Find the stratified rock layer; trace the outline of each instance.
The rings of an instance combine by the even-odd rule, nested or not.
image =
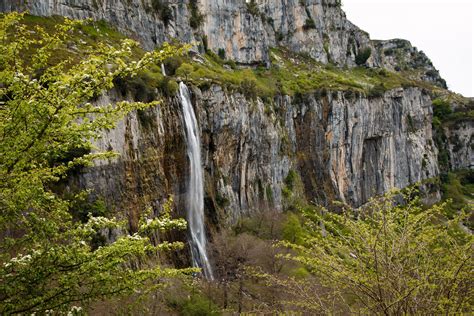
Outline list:
[[[394,187],[403,188],[413,183],[438,175],[437,150],[433,144],[431,132],[431,100],[423,90],[413,88],[388,91],[380,98],[371,99],[341,92],[306,94],[299,98],[277,97],[272,104],[264,104],[260,99],[249,100],[239,93],[227,93],[220,86],[214,85],[205,92],[193,87],[193,102],[201,130],[206,197],[206,209],[209,220],[224,223],[234,222],[242,215],[267,209],[282,210],[295,192],[288,192],[286,179],[290,172],[298,174],[303,184],[302,198],[324,204],[337,199],[358,207],[374,195],[383,193]],[[95,193],[123,208],[133,210],[130,217],[135,219],[144,206],[157,206],[170,194],[174,194],[180,206],[188,166],[183,137],[181,107],[177,99],[171,98],[160,106],[128,117],[115,130],[108,132],[98,145],[101,149],[114,149],[122,154],[115,162],[102,162],[80,177],[81,186],[95,188]]]
[[[193,103],[200,127],[205,178],[205,207],[208,222],[221,223],[235,222],[243,214],[269,209],[281,210],[290,204],[294,196],[315,202],[326,204],[336,199],[358,207],[372,196],[383,193],[394,187],[400,188],[439,175],[438,151],[433,142],[431,97],[421,88],[401,88],[385,92],[381,97],[370,98],[348,91],[317,91],[293,97],[279,95],[264,103],[260,98],[251,99],[237,92],[228,91],[218,85],[212,85],[204,92],[193,86]],[[161,1],[137,0],[0,0],[0,12],[27,9],[33,14],[45,16],[58,15],[81,19],[106,20],[150,49],[173,39],[194,43],[201,52],[208,48],[242,65],[269,64],[270,47],[283,46],[290,51],[310,56],[322,63],[331,63],[340,67],[361,65],[410,72],[414,78],[443,87],[445,83],[427,57],[405,40],[372,41],[367,33],[348,22],[338,0],[259,0],[255,2],[239,0],[179,0]],[[158,209],[169,194],[175,195],[178,210],[184,207],[182,195],[188,166],[183,130],[180,104],[177,98],[167,98],[161,106],[131,114],[97,144],[99,148],[118,151],[122,156],[114,161],[102,161],[75,179],[75,186],[93,188],[94,195],[104,198],[110,205],[127,211],[132,228],[136,225],[141,211],[148,206]],[[472,140],[473,121],[466,120],[462,125],[454,124],[445,130],[447,140],[444,149],[448,151],[451,168],[473,167]],[[114,102],[122,98],[112,91],[98,102]],[[298,177],[301,187],[295,188],[288,184],[288,176]],[[362,52],[371,50],[366,60],[359,58]],[[159,3],[170,9],[164,15]]]
[[[217,54],[220,50],[227,58],[242,64],[269,64],[269,47],[284,46],[294,52],[307,54],[320,62],[352,67],[356,65],[356,56],[370,47],[372,54],[364,64],[371,67],[382,67],[398,70],[405,68],[415,70],[413,77],[446,87],[438,72],[424,54],[411,46],[409,42],[401,40],[381,41],[371,41],[368,34],[347,20],[338,0],[258,0],[254,2],[241,0],[51,0],[28,1],[24,0],[0,0],[0,11],[27,10],[32,14],[44,16],[59,15],[77,19],[91,18],[95,20],[105,20],[116,26],[123,32],[139,40],[146,48],[150,49],[173,39],[189,43],[197,43],[197,50],[211,49]],[[163,7],[167,8],[169,14],[163,15]],[[192,11],[191,2],[197,9]]]

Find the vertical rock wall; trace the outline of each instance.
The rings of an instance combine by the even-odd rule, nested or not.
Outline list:
[[[201,131],[206,196],[205,201],[208,220],[221,223],[235,222],[241,215],[266,209],[281,210],[288,204],[285,179],[290,172],[296,172],[302,178],[305,199],[325,204],[335,198],[358,207],[374,195],[383,193],[394,187],[400,188],[438,175],[437,150],[433,144],[431,132],[431,100],[424,91],[414,88],[388,91],[382,98],[370,99],[340,92],[307,94],[299,98],[278,97],[269,105],[259,99],[249,100],[239,93],[226,92],[220,86],[214,85],[205,91],[193,88],[193,102]],[[99,148],[117,150],[122,155],[118,160],[99,163],[80,177],[82,186],[94,188],[96,194],[124,209],[132,209],[133,221],[144,207],[151,206],[157,208],[170,193],[175,196],[179,208],[188,161],[185,153],[180,104],[172,97],[160,106],[128,117],[98,143]]]

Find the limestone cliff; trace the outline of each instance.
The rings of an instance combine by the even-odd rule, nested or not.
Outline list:
[[[205,91],[193,87],[194,106],[200,123],[206,184],[206,209],[209,219],[218,222],[233,222],[243,214],[268,209],[282,210],[294,195],[324,204],[336,198],[352,205],[360,205],[376,194],[380,194],[394,187],[402,187],[438,175],[437,150],[432,141],[431,121],[432,114],[430,97],[422,89],[414,88],[388,91],[380,98],[370,98],[337,92],[324,94],[312,93],[299,98],[284,96],[276,98],[271,109],[260,100],[248,100],[242,94],[225,92],[220,86],[214,85]],[[181,112],[177,98],[170,98],[161,106],[130,116],[115,129],[106,135],[99,145],[103,149],[114,149],[122,154],[118,160],[97,166],[80,177],[83,186],[95,188],[95,193],[123,208],[138,211],[146,205],[157,206],[169,194],[175,194],[179,206],[187,168]],[[291,173],[302,180],[303,192],[288,188],[288,178]],[[135,218],[137,213],[130,215]]]
[[[372,41],[367,33],[348,22],[338,0],[260,0],[254,1],[232,0],[172,0],[168,1],[128,0],[44,0],[38,1],[0,0],[0,11],[29,9],[32,14],[47,16],[56,14],[76,18],[105,19],[127,34],[140,40],[147,49],[173,39],[197,43],[196,49],[203,53],[207,48],[238,64],[234,69],[259,65],[261,69],[280,68],[287,62],[296,62],[292,57],[278,65],[272,55],[272,47],[280,46],[300,56],[342,68],[360,65],[370,68],[371,77],[364,81],[356,77],[350,82],[342,77],[348,70],[340,70],[338,76],[329,74],[321,67],[308,69],[318,74],[304,91],[287,92],[287,87],[278,79],[272,96],[247,95],[237,88],[228,89],[225,83],[210,79],[200,86],[191,80],[193,103],[200,127],[205,178],[205,202],[208,221],[216,223],[233,223],[242,215],[266,209],[281,210],[291,204],[294,197],[324,204],[336,199],[355,206],[362,205],[371,197],[395,187],[402,188],[419,181],[435,177],[439,174],[438,151],[440,147],[448,154],[451,168],[473,167],[472,140],[473,121],[469,119],[458,120],[445,128],[441,147],[433,138],[432,92],[426,86],[445,91],[445,83],[426,56],[404,40]],[[73,179],[79,187],[94,188],[93,195],[104,198],[110,206],[126,210],[132,227],[136,224],[141,210],[148,205],[157,209],[170,193],[176,197],[177,209],[182,209],[182,197],[188,165],[186,156],[180,104],[177,97],[167,96],[160,106],[131,114],[97,144],[100,149],[115,150],[122,155],[114,161],[102,161]],[[97,102],[113,102],[131,96],[112,90]],[[312,83],[331,79],[323,89]],[[404,82],[398,72],[402,72],[411,79]],[[391,78],[399,78],[397,83],[383,83]],[[298,75],[287,72],[293,79],[299,81]],[[433,199],[440,198],[435,189]],[[383,68],[394,72],[389,76]]]
[[[363,59],[359,62],[372,67],[383,67],[396,70],[411,69],[413,78],[425,80],[446,88],[446,84],[440,77],[438,72],[424,54],[411,46],[409,42],[401,40],[383,41],[371,41],[369,35],[347,20],[339,0],[186,0],[45,0],[37,1],[15,0],[0,0],[0,11],[27,10],[32,14],[44,16],[59,15],[79,19],[91,18],[95,20],[105,20],[116,26],[128,35],[138,39],[146,48],[150,49],[168,41],[176,39],[182,42],[195,43],[200,51],[211,49],[216,53],[220,51],[228,58],[242,64],[269,64],[269,51],[270,47],[283,46],[295,52],[304,53],[323,63],[331,63],[341,66],[354,66],[359,63],[356,57],[368,49],[372,52],[367,61]]]

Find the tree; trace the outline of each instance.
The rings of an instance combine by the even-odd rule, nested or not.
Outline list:
[[[365,64],[368,59],[371,55],[371,51],[372,52],[370,47],[366,47],[368,48],[361,49],[355,58],[355,63],[360,66]]]
[[[86,55],[67,57],[56,63],[58,54],[68,50],[78,33],[77,28],[83,22],[67,20],[57,25],[53,34],[39,26],[30,31],[22,22],[25,16],[17,13],[3,14],[0,19],[0,189],[0,314],[44,312],[49,310],[68,311],[75,305],[83,306],[92,301],[126,293],[146,291],[163,285],[163,279],[189,273],[195,270],[167,268],[152,263],[160,251],[182,247],[182,243],[152,243],[149,236],[172,229],[183,229],[187,226],[183,219],[171,219],[169,205],[165,205],[159,217],[152,217],[150,212],[144,212],[138,231],[131,235],[126,233],[125,223],[114,218],[95,217],[90,214],[86,221],[81,221],[71,210],[83,193],[68,200],[54,188],[60,181],[65,179],[74,168],[91,165],[95,159],[105,159],[115,155],[110,152],[93,153],[92,140],[98,138],[103,129],[113,128],[116,121],[134,109],[143,109],[153,104],[122,102],[106,106],[99,106],[89,101],[113,87],[113,79],[131,77],[151,63],[160,63],[166,58],[185,51],[186,47],[177,49],[166,45],[159,51],[148,52],[138,59],[132,54],[138,44],[130,40],[125,40],[115,47],[98,42]],[[107,228],[125,232],[113,242],[97,247],[92,240]]]
[[[192,65],[187,63],[183,63],[176,71],[176,75],[180,77],[184,77],[186,81],[187,80],[188,80],[189,75],[194,71],[194,69]]]
[[[286,241],[279,244],[289,247],[294,251],[284,257],[300,264],[308,270],[311,276],[304,279],[291,278],[281,279],[260,272],[261,277],[285,287],[290,298],[287,304],[317,313],[321,312],[395,315],[402,314],[455,314],[472,311],[474,294],[473,259],[473,235],[465,232],[460,225],[464,217],[460,215],[449,221],[445,215],[443,204],[424,209],[417,198],[408,198],[414,194],[412,190],[404,196],[399,191],[380,199],[374,199],[358,210],[345,207],[342,214],[327,212],[323,208],[303,210],[306,234],[303,241],[297,243]],[[403,203],[399,203],[402,196],[406,197]]]

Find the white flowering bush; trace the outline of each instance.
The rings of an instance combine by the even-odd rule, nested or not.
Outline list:
[[[53,189],[58,181],[65,178],[73,168],[90,165],[94,159],[112,157],[114,152],[91,153],[92,146],[89,140],[99,138],[101,130],[113,128],[118,120],[131,111],[153,105],[126,101],[101,107],[89,101],[112,88],[114,78],[132,77],[150,63],[161,63],[164,59],[184,52],[187,47],[179,48],[164,45],[163,50],[144,53],[139,60],[134,54],[137,44],[130,40],[124,40],[116,47],[96,42],[89,52],[74,60],[67,58],[52,63],[61,49],[68,51],[66,43],[72,42],[76,27],[82,22],[66,20],[49,33],[40,27],[30,30],[21,22],[25,17],[17,12],[0,16],[0,246],[0,314],[42,314],[62,312],[74,315],[81,313],[80,306],[85,306],[92,301],[126,293],[142,293],[163,283],[158,280],[193,272],[193,269],[164,268],[149,260],[162,251],[183,247],[180,243],[153,244],[149,238],[154,231],[185,228],[186,222],[173,219],[167,214],[144,222],[137,234],[127,236],[124,223],[113,218],[90,216],[86,223],[74,219],[70,209],[75,200],[66,200]],[[124,233],[116,240],[100,247],[93,247],[93,238],[105,229],[116,229]],[[84,150],[71,157],[70,152],[79,148]]]

